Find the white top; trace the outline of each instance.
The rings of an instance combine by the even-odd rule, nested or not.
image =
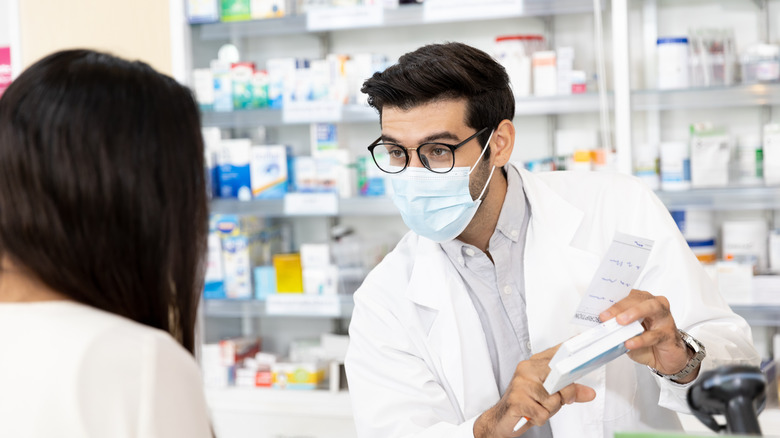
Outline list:
[[[31,303],[0,303],[0,436],[7,437],[203,437],[211,437],[208,414],[199,370],[193,357],[167,333],[85,305],[63,301]]]

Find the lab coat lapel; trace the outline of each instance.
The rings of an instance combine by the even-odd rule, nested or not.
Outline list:
[[[438,311],[428,333],[428,347],[443,376],[442,383],[447,391],[456,397],[464,421],[479,414],[494,404],[499,398],[497,387],[483,330],[477,313],[459,274],[438,244],[420,236],[414,266],[406,296],[414,303]]]
[[[569,323],[600,261],[600,256],[588,250],[572,246],[583,218],[583,212],[564,199],[537,177],[520,168],[521,175],[531,211],[531,221],[528,229],[525,252],[525,279],[529,336],[534,354],[550,348],[581,332],[587,327]],[[585,378],[578,381],[595,389],[598,396],[593,402],[566,406],[551,420],[554,436],[600,436],[604,433],[599,421],[604,416],[605,368],[603,367]]]

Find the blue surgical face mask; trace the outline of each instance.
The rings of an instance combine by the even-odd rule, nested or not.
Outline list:
[[[392,198],[407,226],[416,233],[438,243],[449,241],[459,236],[471,221],[482,202],[482,199],[496,166],[492,167],[489,177],[477,199],[472,199],[469,188],[469,176],[480,162],[485,151],[489,146],[492,132],[474,167],[455,167],[449,173],[437,174],[423,167],[407,167],[403,172],[390,176],[394,192]]]

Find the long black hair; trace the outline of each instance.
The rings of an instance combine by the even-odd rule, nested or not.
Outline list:
[[[49,55],[28,68],[8,88],[0,99],[0,253],[54,290],[78,301],[169,332],[188,350],[193,352],[196,314],[203,281],[208,209],[204,177],[203,146],[197,108],[190,90],[141,62],[130,62],[108,54],[87,50],[66,50]]]
[[[434,101],[450,99],[466,99],[466,108],[465,123],[476,131],[486,127],[495,128],[503,119],[512,120],[515,113],[515,102],[506,71],[501,65],[485,52],[462,43],[451,42],[443,44],[432,44],[421,47],[400,57],[399,61],[382,72],[378,72],[364,82],[361,91],[368,95],[368,103],[379,111],[381,121],[382,110],[386,106],[407,110]],[[490,134],[490,130],[486,130],[478,139],[484,148]]]

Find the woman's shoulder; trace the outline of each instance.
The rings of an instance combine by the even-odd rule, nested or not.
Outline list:
[[[93,360],[113,362],[115,367],[131,366],[133,362],[153,360],[157,361],[161,357],[165,358],[168,364],[171,360],[175,363],[196,365],[194,359],[168,332],[142,324],[124,317],[87,306],[83,306],[80,324],[85,325],[90,334],[85,338],[90,340],[84,352]]]
[[[130,427],[138,427],[141,436],[174,436],[185,431],[181,436],[202,436],[208,432],[208,415],[202,385],[200,370],[193,356],[168,333],[112,314],[93,316],[102,327],[84,351],[77,380],[81,389],[82,407],[86,412],[96,409],[96,405],[108,400],[121,400],[113,409],[117,409],[118,416],[126,418]],[[102,422],[86,419],[87,429],[99,431],[103,427]]]

